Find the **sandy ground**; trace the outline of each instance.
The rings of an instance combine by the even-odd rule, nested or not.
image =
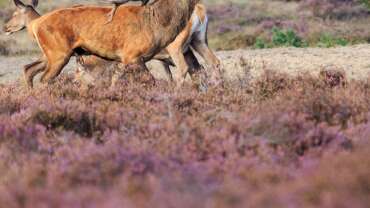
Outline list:
[[[362,79],[367,78],[370,71],[370,45],[355,45],[355,46],[331,48],[330,49],[320,48],[283,48],[256,50],[245,50],[225,51],[217,52],[217,56],[222,60],[223,67],[225,71],[225,78],[232,79],[245,75],[246,67],[252,77],[258,76],[264,69],[273,70],[277,70],[281,72],[286,72],[294,76],[302,72],[308,72],[316,75],[321,69],[340,69],[345,71],[349,79]],[[37,57],[27,56],[20,56],[18,57],[0,57],[0,83],[5,84],[19,81],[22,76],[22,66],[33,61]],[[164,78],[163,69],[155,63],[151,63],[152,72],[156,78]],[[70,73],[75,67],[75,61],[71,60],[64,71],[64,73]]]
[[[222,61],[228,78],[233,78],[243,73],[243,68],[240,59],[244,59],[250,69],[251,75],[254,77],[259,75],[264,69],[271,70],[277,70],[281,72],[285,72],[293,76],[303,72],[307,72],[316,75],[321,69],[337,69],[344,70],[349,79],[366,79],[370,71],[370,45],[354,45],[356,46],[329,48],[283,48],[256,50],[240,50],[225,52],[220,52],[218,55]]]

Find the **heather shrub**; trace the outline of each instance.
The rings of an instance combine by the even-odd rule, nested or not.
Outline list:
[[[320,71],[319,76],[320,80],[327,86],[331,87],[335,87],[340,86],[345,87],[346,83],[347,83],[345,71],[340,69],[330,68],[325,68]]]
[[[333,17],[337,15],[343,10],[353,5],[356,1],[352,0],[304,0],[302,1],[301,2],[301,6],[303,9],[307,9],[311,10],[312,14],[315,16],[323,18]]]
[[[255,97],[258,98],[262,99],[266,99],[270,98],[275,95],[279,92],[285,89],[289,88],[292,83],[292,80],[284,74],[271,70],[265,70],[260,78],[252,83],[252,89]]]
[[[33,125],[27,126],[23,126],[19,123],[9,122],[3,117],[1,117],[0,130],[0,149],[5,153],[10,154],[3,156],[8,159],[15,158],[15,159],[20,158],[22,154],[27,154],[30,152],[40,152],[40,141],[36,137],[40,136],[44,133],[44,129],[39,126]],[[6,160],[3,162],[11,162]]]
[[[10,114],[10,115],[18,111],[19,111],[19,107],[20,105],[17,101],[13,100],[9,97],[5,97],[0,100],[0,114],[7,115],[5,114]]]
[[[43,125],[49,130],[59,129],[61,128],[64,130],[70,130],[75,132],[83,136],[90,137],[96,132],[100,130],[96,123],[96,120],[90,116],[85,112],[82,113],[74,118],[67,114],[55,112],[51,113],[43,111],[38,111],[31,118],[32,122]]]
[[[97,86],[85,89],[74,83],[71,77],[63,76],[48,87],[38,87],[30,92],[16,85],[0,87],[0,203],[9,207],[63,207],[67,206],[106,207],[116,207],[124,204],[128,207],[150,207],[155,204],[161,207],[195,207],[296,206],[307,207],[336,205],[340,203],[366,207],[368,200],[368,160],[369,136],[368,123],[370,102],[368,81],[349,81],[341,69],[325,69],[317,76],[303,74],[293,77],[267,69],[260,77],[253,78],[249,76],[250,65],[241,58],[240,63],[245,69],[245,76],[235,81],[225,81],[224,85],[211,87],[205,93],[188,86],[176,92],[165,82],[157,82],[155,86],[146,86],[141,83],[123,79],[122,84],[110,89]]]
[[[217,5],[216,5],[210,8],[208,12],[210,17],[211,22],[212,21],[226,19],[236,18],[243,17],[244,15],[243,7],[235,4],[229,3],[225,3],[227,4]]]

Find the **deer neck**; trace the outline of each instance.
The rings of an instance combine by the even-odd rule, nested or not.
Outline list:
[[[32,25],[33,22],[41,17],[41,16],[37,11],[33,10],[33,11],[28,14],[27,13],[26,24],[26,28],[28,32],[31,36],[33,36]]]
[[[26,22],[27,28],[31,22],[41,17],[41,16],[37,11],[33,10],[33,11],[27,14]]]
[[[154,36],[160,43],[162,47],[172,42],[185,26],[190,18],[195,6],[200,0],[157,0],[149,6],[147,6],[145,11],[148,22],[150,27],[152,27],[152,31]]]

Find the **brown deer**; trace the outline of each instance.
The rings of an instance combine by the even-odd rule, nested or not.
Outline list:
[[[106,60],[97,56],[91,55],[77,55],[77,62],[78,66],[75,77],[78,80],[84,80],[84,83],[91,84],[95,81],[94,76],[88,73],[94,71],[93,73],[98,76],[102,74],[108,74],[103,71],[107,68],[118,68],[118,62]],[[36,10],[38,2],[37,0],[33,0],[30,5],[25,5],[17,6],[16,10],[13,14],[12,19],[5,25],[4,30],[7,35],[20,31],[25,27],[27,27],[28,23],[40,17],[40,14]],[[154,56],[154,58],[162,62],[166,71],[168,77],[172,82],[172,75],[170,71],[169,66],[174,66],[174,64],[168,55],[160,53]],[[77,5],[75,7],[79,7],[82,5]],[[86,83],[90,81],[91,83]]]
[[[87,52],[106,59],[118,61],[124,64],[127,68],[144,70],[148,75],[152,79],[144,63],[149,60],[176,38],[176,37],[186,25],[195,7],[199,0],[157,0],[150,5],[144,7],[132,6],[119,7],[115,13],[115,17],[110,24],[105,24],[110,8],[94,6],[84,6],[61,9],[51,12],[30,22],[26,22],[22,25],[13,26],[12,24],[15,14],[4,29],[6,33],[10,33],[21,30],[27,27],[28,31],[36,40],[44,55],[37,61],[25,66],[24,72],[27,83],[32,88],[33,78],[36,74],[45,71],[41,78],[42,83],[48,82],[58,76],[73,54],[82,52]],[[18,9],[23,10],[30,8],[19,0],[14,0]],[[33,7],[37,6],[37,1],[33,0]],[[28,14],[32,16],[37,14]]]
[[[198,3],[195,8],[190,20],[185,28],[167,48],[161,52],[161,56],[163,60],[168,60],[172,57],[175,63],[182,73],[181,82],[188,71],[192,76],[201,69],[201,66],[190,48],[191,47],[201,55],[205,60],[207,65],[211,66],[217,71],[213,75],[213,79],[217,79],[220,74],[220,61],[209,47],[207,39],[208,18],[205,6],[202,4]],[[124,4],[128,2],[128,0],[106,0],[109,2],[114,1],[115,5],[110,13],[114,15],[116,8],[117,10],[117,5]],[[169,80],[172,80],[172,75],[169,66],[171,62],[167,61],[163,61],[163,65],[167,73]],[[99,64],[99,62],[105,62],[105,60],[100,61],[95,57],[90,57],[90,59],[85,61],[86,64],[93,63]]]

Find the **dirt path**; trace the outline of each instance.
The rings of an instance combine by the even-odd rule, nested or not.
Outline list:
[[[321,69],[330,68],[340,69],[344,70],[349,78],[358,79],[362,79],[367,77],[370,71],[370,45],[355,45],[355,46],[332,48],[328,49],[320,48],[282,48],[258,50],[242,50],[218,52],[217,54],[222,61],[226,74],[226,78],[232,79],[245,73],[245,63],[250,70],[252,77],[258,76],[264,69],[277,70],[295,75],[301,72],[308,72],[316,75]],[[22,66],[32,61],[36,57],[24,56],[19,57],[0,57],[0,83],[10,83],[18,80],[21,76],[22,70]],[[157,77],[163,77],[163,73],[154,64],[153,74]],[[75,62],[71,61],[67,68],[66,72],[73,68]]]
[[[370,71],[370,45],[355,45],[355,46],[331,48],[282,48],[258,50],[241,50],[226,52],[221,52],[218,54],[222,61],[228,77],[234,77],[243,72],[240,59],[244,59],[249,66],[253,76],[258,76],[263,69],[276,70],[294,75],[303,72],[308,72],[316,75],[321,69],[339,69],[344,70],[350,79],[365,79]]]

